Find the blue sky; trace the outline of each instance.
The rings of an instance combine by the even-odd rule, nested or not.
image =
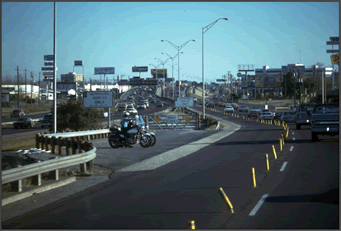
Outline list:
[[[125,73],[124,79],[140,75],[132,72],[132,66],[149,66],[149,71],[140,74],[142,78],[151,77],[149,64],[158,65],[159,63],[155,58],[166,60],[168,56],[160,53],[165,52],[172,56],[177,55],[177,50],[167,42],[161,42],[161,40],[168,40],[179,46],[192,39],[197,42],[190,42],[182,48],[180,58],[180,78],[201,81],[202,75],[202,28],[220,18],[229,17],[228,21],[220,20],[204,34],[205,80],[209,82],[219,79],[229,71],[236,77],[239,64],[254,64],[255,68],[260,68],[265,65],[275,68],[294,63],[302,63],[306,65],[322,62],[327,67],[331,66],[330,55],[325,51],[332,48],[325,43],[330,37],[339,35],[339,2],[334,2],[57,2],[57,77],[73,71],[74,60],[83,60],[85,78],[99,79],[100,75],[94,75],[94,67],[115,67],[115,75],[106,75],[111,79]],[[32,71],[36,80],[44,64],[43,56],[53,54],[53,2],[2,2],[2,76],[9,74],[15,77],[17,65],[23,75],[25,67],[28,72]],[[168,78],[172,75],[172,61],[168,60],[165,66],[168,70]],[[178,80],[177,65],[174,65],[174,77]],[[82,67],[76,67],[75,72],[82,73]],[[179,63],[175,58],[174,64]]]

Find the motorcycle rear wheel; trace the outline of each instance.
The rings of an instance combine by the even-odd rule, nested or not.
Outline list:
[[[151,138],[148,136],[142,136],[140,140],[140,146],[144,148],[146,148],[150,146],[151,146],[151,142],[152,142]]]
[[[117,143],[111,140],[109,140],[109,143],[112,148],[119,148],[118,144],[117,146],[116,144]]]

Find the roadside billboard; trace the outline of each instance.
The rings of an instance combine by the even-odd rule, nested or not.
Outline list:
[[[82,66],[82,61],[80,60],[75,60],[74,62],[74,66]]]
[[[115,67],[98,67],[96,68],[96,67],[94,68],[95,74],[95,75],[106,74],[115,74]]]
[[[151,73],[154,79],[155,78],[164,78],[164,75],[166,79],[167,77],[167,69],[151,69]]]
[[[83,93],[83,107],[86,108],[96,108],[113,107],[113,92],[111,91],[88,91],[84,92]]]
[[[256,75],[255,78],[255,87],[258,88],[263,88],[264,86],[264,78],[262,76],[258,75]]]
[[[135,66],[133,67],[132,68],[132,72],[148,72],[148,66],[137,67]]]

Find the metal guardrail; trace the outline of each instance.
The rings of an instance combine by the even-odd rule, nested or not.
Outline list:
[[[68,167],[80,164],[84,164],[92,160],[96,157],[96,153],[95,153],[97,149],[95,147],[91,150],[83,153],[70,156],[66,156],[61,158],[57,158],[32,164],[25,166],[19,167],[12,169],[2,171],[2,184],[10,183],[10,182],[23,180],[22,179],[48,172],[55,171],[59,169]],[[84,170],[86,171],[86,166]]]
[[[42,136],[47,137],[49,136],[58,138],[59,137],[67,138],[72,137],[79,137],[92,135],[105,134],[109,133],[110,131],[110,129],[100,129],[98,130],[83,131],[73,132],[58,133],[46,134],[42,134]]]

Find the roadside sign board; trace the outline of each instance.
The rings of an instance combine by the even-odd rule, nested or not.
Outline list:
[[[134,66],[133,68],[132,66],[132,72],[148,72],[148,66],[138,67]]]
[[[113,107],[113,92],[111,91],[85,91],[87,92],[83,92],[83,107],[86,108],[96,108]]]
[[[96,67],[94,68],[95,74],[95,75],[106,74],[115,74],[115,67]]]
[[[44,55],[44,61],[54,61],[54,55]]]
[[[333,49],[331,50],[327,50],[327,53],[339,53],[339,49]]]
[[[169,124],[174,124],[178,123],[178,116],[176,115],[170,115],[166,116],[166,123]]]
[[[42,67],[42,71],[52,71],[55,69],[52,67]]]
[[[154,120],[157,124],[158,123],[160,122],[160,118],[159,117],[155,117]]]
[[[193,97],[178,97],[176,102],[175,100],[175,107],[193,107]]]
[[[82,66],[82,60],[75,60],[74,62],[74,66]]]
[[[191,119],[189,118],[191,117],[187,116],[183,119],[187,122]]]
[[[330,56],[331,58],[332,64],[336,64],[339,65],[339,54],[335,54]]]

